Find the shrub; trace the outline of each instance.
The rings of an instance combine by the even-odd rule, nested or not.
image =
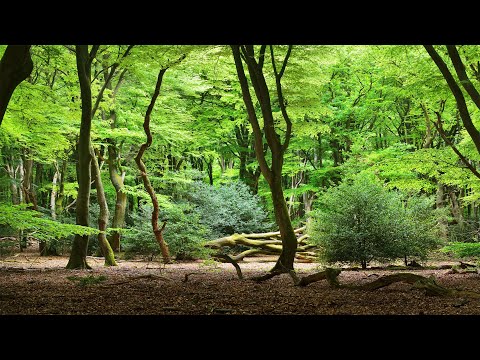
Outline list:
[[[171,255],[178,259],[183,259],[204,258],[208,250],[203,248],[202,244],[208,233],[208,228],[200,224],[198,217],[187,204],[178,203],[161,210],[159,219],[168,219],[166,227],[163,233],[164,238],[168,245]],[[129,214],[128,222],[134,224],[131,228],[127,229],[122,237],[122,245],[125,252],[125,257],[129,258],[136,254],[155,256],[160,254],[160,249],[152,230],[151,223],[151,219],[152,207],[148,205],[140,206],[138,213]],[[163,225],[159,220],[159,226]]]
[[[267,222],[267,215],[260,204],[260,200],[258,196],[251,193],[249,187],[242,182],[236,182],[229,184],[218,186],[211,186],[202,182],[195,182],[192,187],[190,196],[190,200],[195,206],[195,211],[198,215],[201,223],[210,228],[213,237],[220,237],[237,233],[252,233],[256,232],[267,231],[272,228],[272,224]]]
[[[401,194],[393,191],[388,191],[371,176],[362,175],[356,177],[351,184],[345,182],[338,186],[330,189],[320,196],[317,202],[317,209],[312,212],[312,222],[310,231],[312,238],[320,247],[321,258],[327,262],[337,262],[360,263],[364,269],[371,260],[385,261],[412,256],[424,259],[428,251],[436,247],[438,242],[435,232],[436,217],[432,211],[431,200],[424,198],[411,198],[407,201],[402,201]]]

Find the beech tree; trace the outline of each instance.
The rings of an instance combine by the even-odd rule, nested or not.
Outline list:
[[[276,95],[286,127],[283,143],[276,129],[275,120],[273,116],[271,96],[264,74],[265,53],[268,45],[262,45],[258,52],[258,61],[255,55],[254,45],[233,45],[231,46],[244,101],[255,139],[255,152],[262,174],[268,183],[271,191],[276,221],[280,231],[282,242],[282,251],[274,267],[270,270],[271,274],[278,274],[288,272],[294,269],[293,265],[297,246],[297,241],[288,211],[282,186],[282,171],[284,156],[289,144],[292,132],[292,123],[286,110],[286,102],[283,96],[281,81],[286,69],[288,61],[292,51],[292,46],[288,46],[288,49],[280,66],[277,65],[273,46],[269,45],[271,61],[276,85]],[[253,102],[243,63],[247,66],[251,84],[260,105],[263,122],[263,131],[262,129]],[[271,165],[267,163],[263,142],[264,137],[271,154]]]
[[[92,159],[90,151],[91,141],[92,100],[91,93],[91,66],[99,47],[98,45],[93,45],[89,53],[88,45],[75,45],[75,51],[78,75],[81,93],[81,101],[82,111],[80,129],[77,150],[78,148],[78,163],[77,168],[78,188],[78,192],[76,204],[76,225],[88,226],[88,214],[90,199],[91,165]],[[88,242],[88,236],[84,236],[76,235],[72,244],[72,249],[66,269],[81,269],[90,268],[86,261]]]
[[[105,196],[98,163],[91,142],[91,128],[92,118],[98,105],[96,104],[94,109],[92,109],[91,75],[91,67],[100,46],[95,44],[89,52],[88,45],[76,45],[75,50],[76,55],[78,76],[80,85],[81,95],[82,112],[79,138],[77,147],[78,151],[78,166],[77,170],[78,190],[76,209],[76,221],[77,225],[88,226],[88,213],[90,201],[90,186],[92,174],[96,185],[97,193],[97,197],[100,207],[100,212],[98,220],[99,228],[98,240],[104,256],[106,265],[116,265],[112,249],[106,238],[105,232],[107,227],[109,214]],[[88,236],[84,236],[76,235],[73,242],[69,261],[66,267],[69,269],[79,269],[90,268],[86,261],[87,250],[88,246]]]
[[[168,263],[171,261],[168,246],[163,237],[163,232],[166,225],[167,219],[163,220],[163,224],[160,229],[158,225],[159,206],[155,191],[148,178],[146,167],[142,159],[144,152],[151,146],[153,139],[150,129],[151,114],[153,110],[156,101],[159,95],[164,75],[167,70],[173,65],[182,61],[186,55],[182,54],[177,60],[161,68],[158,74],[155,89],[145,115],[143,127],[147,138],[145,143],[142,144],[135,158],[136,163],[143,181],[145,189],[148,193],[151,199],[153,206],[152,218],[151,219],[152,227],[156,240],[160,246],[164,263]]]

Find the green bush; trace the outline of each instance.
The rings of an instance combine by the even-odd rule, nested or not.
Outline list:
[[[447,253],[451,253],[458,257],[462,258],[475,257],[480,257],[480,243],[469,243],[457,242],[453,242],[442,248],[441,251]]]
[[[211,186],[202,182],[193,182],[189,200],[195,205],[195,211],[198,215],[201,223],[210,228],[212,236],[216,238],[237,233],[251,233],[272,230],[272,224],[267,221],[267,215],[265,211],[261,206],[259,197],[251,193],[249,187],[242,182],[238,182],[217,186]]]
[[[194,213],[190,205],[183,203],[178,203],[161,210],[159,218],[159,226],[162,226],[161,219],[168,219],[163,235],[165,240],[169,246],[170,254],[177,259],[187,259],[204,258],[207,254],[207,249],[203,248],[202,242],[208,237],[209,229],[199,223],[198,215]],[[122,246],[125,251],[125,257],[130,258],[137,254],[155,256],[160,254],[160,249],[152,230],[151,219],[152,207],[148,205],[142,205],[137,213],[128,214],[128,223],[133,223],[134,225],[126,230],[122,237]]]
[[[363,175],[356,177],[351,184],[345,182],[338,186],[330,189],[320,196],[312,215],[312,222],[310,226],[310,231],[313,241],[319,245],[322,260],[329,262],[360,263],[364,269],[371,260],[388,261],[400,258],[415,257],[424,260],[429,250],[437,246],[438,242],[435,231],[436,217],[432,209],[432,200],[427,198],[411,198],[404,202],[400,193],[387,190],[371,176]]]

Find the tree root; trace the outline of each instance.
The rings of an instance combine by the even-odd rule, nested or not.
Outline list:
[[[331,287],[337,288],[341,286],[339,283],[337,278],[341,271],[340,269],[326,268],[325,270],[320,272],[309,275],[301,278],[297,285],[305,287],[311,283],[325,279],[327,280]]]
[[[446,288],[436,283],[434,276],[428,278],[420,275],[409,273],[403,273],[387,275],[381,277],[369,283],[358,285],[340,284],[337,278],[341,271],[340,269],[327,268],[323,271],[306,276],[300,279],[297,285],[300,286],[306,286],[311,283],[325,279],[327,280],[331,287],[355,290],[373,291],[390,285],[397,282],[404,282],[412,285],[412,288],[423,290],[425,291],[425,295],[430,296],[455,297],[463,297],[480,298],[480,293]]]
[[[251,280],[252,280],[258,283],[258,282],[262,282],[272,278],[283,273],[285,273],[281,271],[272,271],[274,272],[269,272],[265,274],[260,276],[252,277]]]
[[[243,279],[243,275],[240,267],[237,262],[228,255],[226,254],[215,254],[214,257],[223,259],[232,264],[235,268],[239,279]]]

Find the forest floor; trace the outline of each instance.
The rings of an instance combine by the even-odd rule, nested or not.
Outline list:
[[[0,258],[0,315],[40,315],[45,314],[68,315],[73,314],[94,315],[305,315],[435,315],[480,314],[480,299],[459,297],[432,297],[406,283],[398,283],[373,291],[354,290],[342,288],[330,288],[324,279],[304,287],[294,286],[291,277],[286,273],[261,283],[250,280],[252,276],[262,275],[274,265],[275,257],[249,258],[239,263],[245,278],[240,281],[232,264],[207,261],[177,262],[165,265],[155,261],[151,262],[140,260],[118,260],[118,267],[103,267],[103,258],[87,257],[92,270],[65,270],[68,256],[40,257],[34,253],[26,252]],[[438,284],[449,288],[472,291],[480,293],[480,275],[476,273],[453,273],[449,270],[391,270],[386,267],[342,272],[338,278],[341,284],[361,284],[372,281],[383,275],[404,272],[409,272],[425,276],[434,276]],[[314,263],[296,263],[295,268],[300,277],[319,271],[319,265]],[[441,264],[455,264],[444,260]]]

